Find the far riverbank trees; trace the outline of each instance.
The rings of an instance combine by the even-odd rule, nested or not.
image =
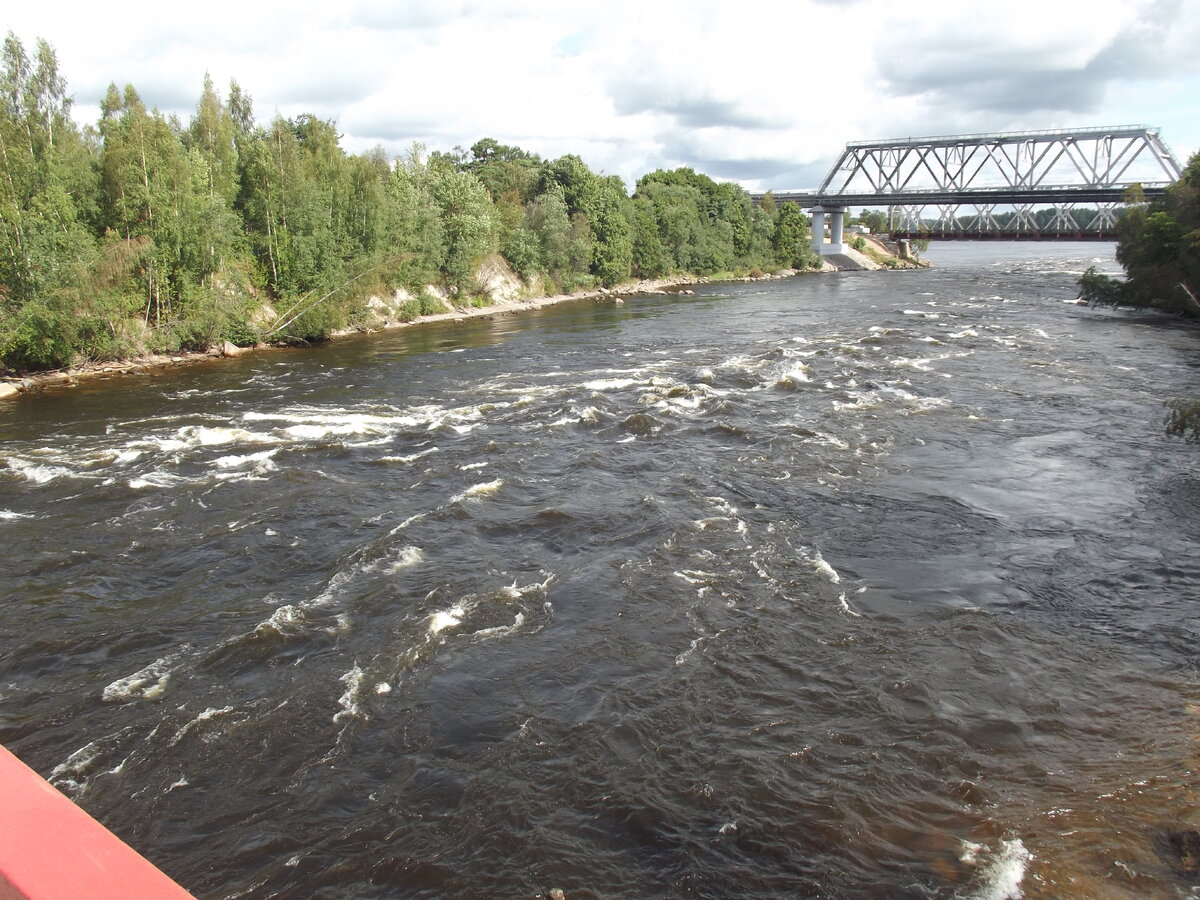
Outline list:
[[[473,301],[475,268],[487,255],[499,252],[534,294],[616,285],[634,278],[748,272],[815,266],[805,218],[793,206],[754,205],[745,191],[685,168],[641,177],[632,196],[618,177],[595,173],[575,154],[549,160],[485,137],[470,148],[425,155],[419,146],[397,160],[378,149],[355,155],[341,149],[335,123],[308,115],[257,122],[250,97],[233,81],[224,100],[207,77],[188,123],[146,107],[134,86],[108,88],[97,125],[79,127],[52,47],[40,40],[32,54],[9,32],[0,70],[0,368],[16,373],[129,356],[267,339],[311,341],[362,319],[369,296],[404,289],[415,298],[406,309],[413,316],[437,310],[439,303],[425,288],[439,285],[459,304]]]

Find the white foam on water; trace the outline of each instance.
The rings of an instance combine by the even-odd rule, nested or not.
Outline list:
[[[395,573],[417,565],[424,561],[425,557],[424,552],[416,546],[409,545],[398,549],[382,563],[388,571]]]
[[[643,383],[642,379],[628,378],[614,378],[612,379],[603,379],[595,380],[583,383],[582,387],[588,390],[596,391],[619,390]]]
[[[335,432],[333,428],[329,426],[306,424],[297,424],[286,428],[285,432],[289,435],[296,438],[306,440],[317,440]],[[350,433],[349,429],[337,433],[345,434]]]
[[[456,503],[471,500],[476,500],[494,494],[503,486],[504,482],[502,479],[495,479],[494,481],[477,484],[470,487],[451,498],[451,503]]]
[[[36,518],[32,514],[20,513],[14,511],[4,510],[0,510],[0,520],[12,520]]]
[[[981,882],[977,889],[970,895],[970,900],[1020,900],[1024,895],[1021,889],[1021,884],[1033,856],[1019,839],[1000,841],[1000,850],[986,862],[981,872]]]
[[[839,411],[855,411],[876,409],[880,408],[880,404],[868,394],[852,393],[853,400],[849,402],[834,400],[832,405]]]
[[[853,617],[862,617],[862,614],[852,609],[848,602],[847,594],[843,592],[839,596],[839,605],[843,612]]]
[[[77,779],[85,778],[92,764],[104,749],[98,741],[92,741],[70,754],[66,760],[54,768],[47,779],[51,784],[74,793],[81,791],[85,787],[85,783]]]
[[[525,623],[526,618],[524,612],[518,612],[515,616],[512,626],[495,626],[478,630],[472,633],[472,637],[482,639],[486,639],[510,635],[519,631]]]
[[[845,440],[834,435],[822,432],[819,432],[804,439],[803,443],[812,443],[824,446],[829,446],[841,450],[850,450],[850,444]]]
[[[210,707],[206,709],[176,731],[176,733],[170,741],[170,746],[174,746],[195,727],[216,717],[227,714],[234,711],[233,705],[220,708]]]
[[[841,582],[841,576],[823,557],[818,549],[814,548],[809,552],[809,559],[818,573],[823,575],[831,582],[836,584]]]
[[[466,611],[464,606],[460,603],[448,609],[437,612],[429,617],[428,634],[433,635],[439,634],[444,631],[459,626]]]
[[[88,461],[93,464],[106,465],[120,465],[135,461],[144,455],[144,450],[127,448],[122,450],[108,449],[99,451],[88,456]]]
[[[356,664],[338,679],[346,685],[346,689],[338,701],[341,710],[332,717],[335,723],[358,716],[360,712],[357,701],[364,676],[363,670]]]
[[[160,699],[166,689],[173,671],[173,665],[178,661],[180,654],[176,653],[158,659],[130,675],[113,682],[103,689],[102,699],[107,702],[128,702],[140,699],[155,700]]]
[[[704,635],[691,640],[690,647],[676,656],[675,663],[676,667],[684,665],[687,661],[703,643],[705,639]]]
[[[422,512],[410,516],[394,528],[392,530],[388,535],[393,535],[405,529],[410,525],[427,517],[428,513]]]
[[[572,406],[568,413],[549,423],[549,427],[557,427],[580,424],[598,424],[601,420],[602,414],[595,406],[577,407]]]
[[[409,455],[393,456],[387,456],[381,457],[376,461],[382,463],[392,463],[409,464],[425,456],[438,452],[439,448],[432,447]]]
[[[175,789],[190,786],[186,776],[181,776],[180,779],[168,786],[167,792],[171,792]]]
[[[485,468],[491,463],[485,462],[478,462],[469,464],[461,465],[457,468],[461,471],[470,471]]]
[[[710,584],[720,577],[714,573],[705,572],[700,570],[683,570],[673,572],[673,576],[679,578],[687,583],[692,585],[705,584]]]
[[[218,468],[227,469],[250,465],[260,466],[258,465],[269,464],[270,469],[276,468],[271,458],[281,449],[277,447],[268,450],[242,455],[226,455],[218,458],[212,462]]]
[[[301,409],[290,412],[247,412],[241,417],[247,421],[283,422],[303,426],[322,426],[337,430],[341,433],[360,433],[391,428],[397,425],[412,425],[419,424],[423,417],[410,415],[384,415],[356,412],[345,409]]]
[[[272,435],[248,431],[240,428],[188,425],[178,429],[173,437],[165,438],[150,438],[134,441],[127,445],[127,449],[155,448],[164,453],[175,453],[200,447],[209,447],[235,443],[279,443],[280,439]]]
[[[150,488],[165,488],[188,482],[188,478],[164,471],[155,471],[140,477],[129,479],[127,483],[130,488],[136,490],[142,490]]]
[[[669,411],[674,410],[689,412],[698,410],[707,398],[705,394],[698,390],[690,394],[673,396],[662,399],[655,404],[655,408]]]
[[[813,370],[809,365],[799,361],[795,361],[782,371],[779,375],[776,383],[780,385],[787,384],[797,384],[810,383]]]
[[[260,633],[268,630],[272,630],[281,635],[303,624],[304,620],[304,613],[298,606],[287,604],[276,608],[269,617],[255,627],[255,633]]]
[[[4,460],[12,471],[27,481],[37,484],[44,484],[59,478],[75,476],[77,473],[70,469],[61,466],[41,464],[17,457],[9,457]]]

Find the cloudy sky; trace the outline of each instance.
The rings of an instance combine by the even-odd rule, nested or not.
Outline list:
[[[1200,144],[1200,1],[1177,0],[924,0],[916,4],[885,0],[601,0],[446,0],[439,2],[220,0],[174,4],[128,0],[122,3],[12,2],[0,21],[32,50],[36,37],[54,46],[82,123],[96,121],[99,100],[109,82],[134,84],[148,105],[189,118],[207,71],[223,93],[232,77],[253,96],[258,120],[308,113],[336,121],[351,153],[380,144],[396,155],[418,142],[440,151],[490,136],[549,158],[576,152],[594,169],[633,181],[648,170],[685,165],[756,190],[815,187],[848,140],[1048,128],[1140,124],[1157,126],[1182,163]]]

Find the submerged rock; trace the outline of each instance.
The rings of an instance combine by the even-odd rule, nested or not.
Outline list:
[[[1195,830],[1182,830],[1180,831],[1167,831],[1161,834],[1157,842],[1157,848],[1160,858],[1180,874],[1193,879],[1200,878],[1200,833]]]

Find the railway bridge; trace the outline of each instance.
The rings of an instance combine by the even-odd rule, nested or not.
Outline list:
[[[1163,194],[1168,185],[1180,177],[1181,167],[1156,130],[1142,126],[958,135],[849,143],[817,190],[772,192],[776,202],[793,202],[812,211],[814,248],[825,256],[844,252],[844,216],[851,207],[887,207],[889,234],[895,239],[1113,240],[1119,206],[1130,199],[1148,201]]]

